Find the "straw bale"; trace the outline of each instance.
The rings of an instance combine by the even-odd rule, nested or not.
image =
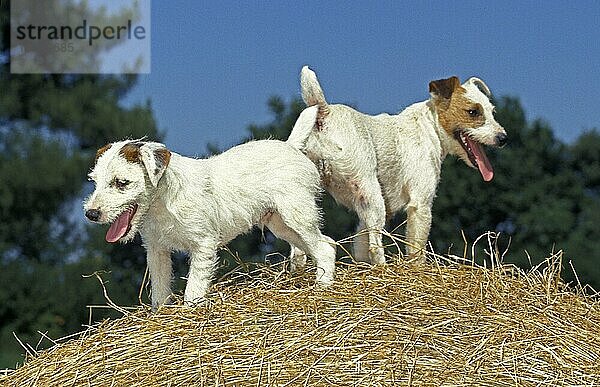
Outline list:
[[[600,381],[600,305],[597,299],[564,284],[559,278],[560,262],[555,259],[528,272],[498,263],[491,268],[437,260],[423,267],[403,261],[376,267],[353,265],[338,267],[336,283],[326,290],[315,288],[312,273],[294,277],[266,266],[249,274],[240,274],[218,284],[206,304],[193,308],[167,306],[152,314],[144,305],[133,311],[123,310],[123,318],[105,321],[47,350],[29,356],[25,364],[0,380],[7,386],[162,386],[221,385],[319,386],[328,385],[381,386],[402,385],[473,386],[520,386],[597,385]]]

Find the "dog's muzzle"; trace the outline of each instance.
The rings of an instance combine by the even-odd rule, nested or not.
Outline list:
[[[90,220],[95,222],[99,220],[101,214],[99,210],[95,209],[90,209],[85,212],[85,216]]]
[[[508,142],[508,138],[507,134],[503,133],[499,133],[495,138],[495,142],[496,146],[501,147],[505,146]]]

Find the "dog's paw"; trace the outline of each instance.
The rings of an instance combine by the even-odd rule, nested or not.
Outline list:
[[[301,250],[292,245],[290,255],[290,262],[289,269],[291,274],[301,274],[305,271],[307,260],[306,254]]]
[[[196,297],[198,298],[188,299],[184,299],[184,306],[194,308],[201,306],[203,306],[207,304],[207,299],[204,297]]]
[[[369,253],[370,263],[373,265],[385,265],[386,263],[386,259],[385,257],[383,248],[375,246],[371,246],[369,249]]]
[[[306,268],[306,264],[300,264],[293,261],[291,261],[290,264],[290,269],[289,267],[290,274],[297,275],[303,274],[304,273]]]
[[[173,294],[171,294],[165,298],[163,302],[159,302],[158,300],[154,300],[153,299],[151,308],[152,312],[154,312],[158,311],[161,307],[165,306],[174,305]]]
[[[426,265],[427,261],[425,252],[423,250],[419,250],[421,251],[410,253],[407,258],[409,263],[420,266]]]
[[[317,273],[316,280],[315,284],[318,289],[324,289],[328,288],[333,284],[334,280],[334,272],[324,272],[324,270],[319,268],[317,268]]]

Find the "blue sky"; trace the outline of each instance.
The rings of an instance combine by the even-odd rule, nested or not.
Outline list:
[[[245,135],[248,123],[266,123],[271,119],[265,102],[271,95],[280,95],[287,100],[299,94],[298,74],[303,65],[308,64],[316,71],[329,102],[351,103],[366,113],[397,112],[414,102],[426,99],[429,80],[456,75],[463,79],[473,75],[484,79],[496,95],[519,96],[530,118],[543,118],[554,128],[559,138],[570,142],[583,130],[600,126],[600,1],[420,1],[334,2],[322,1],[294,2],[165,1],[153,0],[152,5],[152,74],[140,76],[139,83],[126,100],[127,104],[151,100],[160,128],[166,131],[166,143],[176,152],[188,155],[203,154],[209,141],[228,148]]]

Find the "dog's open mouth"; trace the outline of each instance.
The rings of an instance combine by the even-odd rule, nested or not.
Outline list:
[[[493,168],[481,144],[468,136],[461,130],[456,132],[455,133],[455,137],[467,154],[468,157],[472,164],[477,167],[483,178],[487,182],[493,180],[494,173]]]
[[[116,242],[119,240],[129,232],[131,228],[131,222],[137,210],[138,206],[139,205],[135,204],[123,211],[111,225],[106,235],[106,241],[112,243]]]

